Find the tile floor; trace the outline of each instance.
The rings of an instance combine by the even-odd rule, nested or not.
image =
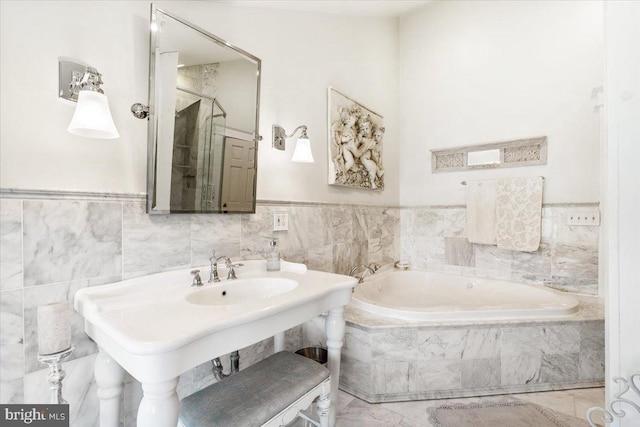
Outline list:
[[[463,404],[483,402],[499,402],[519,400],[534,403],[554,412],[561,419],[572,427],[589,427],[585,418],[587,409],[593,406],[604,406],[604,388],[592,388],[521,394],[468,398],[370,404],[340,390],[337,408],[337,427],[432,427],[428,415],[430,409],[445,404]]]

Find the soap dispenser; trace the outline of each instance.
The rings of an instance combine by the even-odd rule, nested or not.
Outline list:
[[[280,253],[277,245],[278,241],[278,238],[273,238],[269,244],[269,252],[268,252],[266,265],[267,267],[267,271],[280,271]]]

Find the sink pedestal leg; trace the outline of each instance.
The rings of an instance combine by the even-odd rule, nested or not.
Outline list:
[[[328,353],[328,366],[331,377],[330,400],[331,404],[330,409],[330,418],[329,425],[334,427],[336,416],[336,403],[337,403],[340,368],[341,349],[343,345],[343,341],[345,330],[344,307],[337,307],[329,311],[325,324]]]
[[[142,384],[144,395],[142,400],[138,409],[137,423],[137,427],[175,427],[178,422],[180,407],[178,396],[176,392],[176,388],[178,384],[179,378],[175,378],[168,381],[156,384]]]
[[[121,398],[123,390],[124,374],[124,369],[101,348],[100,348],[95,360],[94,371],[95,378],[98,388],[97,394],[100,401],[100,427],[118,427],[120,422],[120,418]]]

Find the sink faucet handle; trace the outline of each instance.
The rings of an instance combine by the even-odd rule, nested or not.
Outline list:
[[[190,272],[193,277],[193,281],[191,286],[202,286],[203,284],[199,272],[200,274],[200,270],[196,269]]]
[[[237,279],[236,273],[235,272],[235,268],[244,266],[244,264],[242,263],[233,263],[229,262],[228,266],[229,270],[228,274],[227,279]]]

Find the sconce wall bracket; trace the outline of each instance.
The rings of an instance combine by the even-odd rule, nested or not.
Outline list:
[[[278,125],[272,125],[272,147],[278,150],[285,151],[285,141],[287,136],[284,128]]]
[[[77,103],[79,90],[90,90],[103,93],[100,85],[102,84],[101,75],[95,68],[68,61],[59,61],[59,97],[76,102]]]

